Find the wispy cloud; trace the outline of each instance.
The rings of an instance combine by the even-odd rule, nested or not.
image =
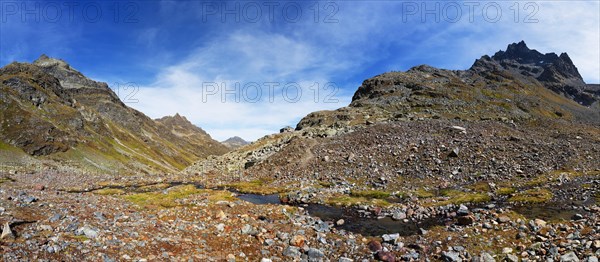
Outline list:
[[[349,95],[340,89],[333,97],[329,97],[333,84],[330,76],[346,67],[349,62],[339,58],[332,59],[312,44],[278,34],[251,33],[238,31],[223,36],[193,51],[186,60],[167,68],[159,73],[155,82],[149,86],[141,88],[138,96],[139,104],[131,104],[152,117],[159,117],[166,114],[180,113],[186,115],[190,120],[204,128],[217,139],[224,140],[236,130],[236,135],[253,140],[270,133],[276,132],[285,125],[293,125],[303,116],[313,111],[338,108],[349,103]],[[257,98],[257,92],[261,92],[261,99]],[[302,92],[301,97],[297,98],[298,92]]]

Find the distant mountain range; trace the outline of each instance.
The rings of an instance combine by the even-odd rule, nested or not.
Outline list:
[[[5,166],[22,166],[39,165],[41,160],[45,165],[58,167],[69,166],[85,170],[104,172],[176,172],[194,162],[211,155],[218,155],[227,152],[228,148],[211,138],[208,134],[179,115],[153,120],[142,113],[125,105],[105,83],[97,82],[86,77],[64,61],[43,55],[32,64],[26,63],[12,63],[0,69],[0,141],[3,151],[13,153],[3,155],[1,160]]]
[[[227,140],[220,142],[229,148],[234,149],[235,149],[239,148],[248,144],[250,144],[250,142],[246,141],[243,139],[237,136],[233,136],[235,137],[228,138]]]

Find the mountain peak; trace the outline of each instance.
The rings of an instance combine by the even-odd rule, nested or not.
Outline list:
[[[583,93],[583,90],[587,88],[584,81],[573,62],[566,52],[561,53],[560,56],[555,53],[549,53],[543,54],[534,49],[529,49],[524,41],[509,44],[506,51],[499,51],[491,57],[487,56],[483,56],[475,61],[470,70],[482,74],[487,74],[491,72],[503,71],[509,72],[515,76],[525,79],[531,77],[557,93],[562,94],[586,106],[590,105],[596,101],[588,95]]]
[[[51,67],[58,67],[67,70],[76,71],[71,68],[69,64],[63,60],[55,58],[50,57],[45,54],[42,54],[38,59],[33,62],[33,64],[42,67],[46,68]]]
[[[543,54],[534,49],[529,48],[523,40],[521,42],[509,44],[505,52],[501,50],[496,53],[491,59],[499,61],[506,60],[512,60],[516,61],[520,63],[535,64],[547,62],[552,62],[558,58],[557,54],[551,53],[547,54]]]
[[[523,39],[521,42],[509,44],[506,51],[507,53],[514,52],[523,52],[530,51],[532,50],[528,48],[527,45]]]
[[[221,142],[224,145],[231,149],[234,149],[239,148],[248,144],[250,143],[238,136],[235,136]]]

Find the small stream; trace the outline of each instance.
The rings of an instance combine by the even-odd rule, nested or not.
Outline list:
[[[389,217],[379,218],[374,218],[362,217],[357,210],[351,208],[347,208],[317,204],[306,204],[302,206],[312,216],[317,217],[324,221],[332,222],[333,224],[340,219],[344,220],[344,224],[334,227],[367,236],[380,236],[384,234],[390,234],[397,233],[403,236],[408,236],[418,234],[421,229],[428,229],[434,226],[444,226],[453,221],[440,217],[432,217],[418,222],[408,221],[410,222],[396,221]],[[521,214],[530,219],[538,218],[546,220],[570,220],[573,215],[583,212],[583,210],[571,209],[565,209],[564,205],[552,204],[553,205],[527,205],[515,206],[510,209]],[[110,186],[99,189],[120,189],[135,193],[162,190],[175,186],[186,185],[193,185],[200,189],[206,188],[203,185],[195,183],[170,182],[136,186]],[[229,188],[217,188],[230,191],[237,194],[238,199],[259,205],[270,204],[283,205],[278,194],[262,195],[241,193]],[[98,189],[85,190],[71,193],[91,192]]]
[[[382,219],[361,217],[359,213],[354,209],[331,206],[319,204],[309,204],[304,207],[311,216],[317,217],[324,221],[329,221],[334,223],[340,219],[344,219],[344,224],[335,227],[339,229],[343,229],[355,233],[359,233],[365,236],[379,236],[385,234],[398,233],[402,236],[407,236],[417,234],[420,228],[427,229],[436,225],[444,225],[445,221],[441,218],[433,218],[427,219],[418,223],[414,222],[408,222],[396,221],[388,217],[380,218]],[[267,195],[245,194],[241,194],[236,197],[242,200],[257,204],[282,204],[277,194]]]

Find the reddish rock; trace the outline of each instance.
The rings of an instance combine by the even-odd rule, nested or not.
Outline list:
[[[475,220],[473,216],[469,215],[467,216],[461,216],[457,218],[457,221],[458,225],[465,226],[473,224]]]
[[[39,184],[34,186],[34,190],[42,191],[46,188],[44,187],[46,186]]]
[[[391,262],[395,262],[396,260],[396,258],[394,254],[390,252],[381,251],[377,253],[377,257],[380,261]]]
[[[369,250],[371,250],[373,252],[377,252],[381,250],[382,250],[382,246],[380,242],[376,240],[373,240],[369,242],[368,245]]]
[[[298,247],[303,247],[306,241],[306,238],[304,236],[300,235],[296,235],[292,237],[290,241],[290,245]]]

